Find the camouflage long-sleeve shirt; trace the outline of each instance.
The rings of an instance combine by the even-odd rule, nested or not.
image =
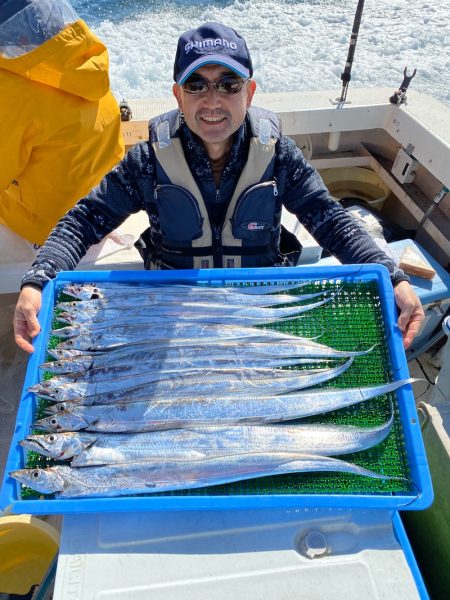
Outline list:
[[[97,243],[111,231],[121,225],[128,216],[141,210],[148,212],[152,224],[151,208],[154,195],[156,166],[154,150],[149,142],[142,142],[133,147],[122,161],[85,197],[78,202],[58,223],[39,252],[35,261],[22,280],[22,285],[31,284],[41,287],[58,272],[75,268],[90,246]],[[295,215],[321,246],[345,264],[380,263],[388,268],[393,284],[409,279],[340,205],[332,199],[317,171],[307,162],[293,140],[282,135],[277,144],[274,174],[277,181],[278,194],[285,208]],[[201,141],[182,123],[179,133],[188,163],[211,215],[221,215],[228,204],[247,158],[250,132],[246,121],[235,134],[230,158],[223,172],[219,188],[215,184],[210,162]]]

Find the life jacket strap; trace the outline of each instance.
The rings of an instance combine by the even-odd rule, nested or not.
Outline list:
[[[186,247],[174,246],[166,244],[162,244],[161,249],[166,252],[185,256],[196,257],[200,257],[211,256],[213,253],[213,247]],[[263,254],[271,250],[271,245],[267,243],[267,245],[241,247],[231,246],[223,246],[223,255],[235,255],[242,256]]]

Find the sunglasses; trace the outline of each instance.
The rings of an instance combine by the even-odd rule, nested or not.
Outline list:
[[[244,85],[249,80],[236,76],[230,75],[226,75],[215,81],[210,81],[198,76],[191,77],[182,84],[182,87],[185,92],[190,94],[197,95],[204,94],[208,92],[211,85],[213,86],[218,93],[227,95],[231,94],[235,94],[241,91]]]

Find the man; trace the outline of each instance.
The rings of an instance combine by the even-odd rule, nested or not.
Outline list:
[[[121,132],[119,106],[110,91],[107,50],[101,42],[79,18],[68,0],[0,0],[0,117],[2,125],[0,140],[0,233],[3,227],[18,235],[17,242],[25,247],[30,244],[42,244],[60,218],[106,174],[123,157],[124,149]]]
[[[150,142],[141,143],[131,149],[120,165],[104,178],[100,185],[70,211],[55,228],[24,279],[15,315],[16,342],[25,350],[32,351],[30,339],[40,331],[36,316],[39,310],[42,286],[60,270],[74,268],[89,246],[120,225],[129,214],[144,210],[148,213],[150,224],[142,243],[146,269],[270,266],[286,264],[280,249],[280,217],[282,204],[299,218],[321,245],[345,263],[381,262],[389,269],[395,289],[395,299],[400,309],[399,326],[403,334],[405,347],[409,346],[423,319],[423,310],[404,273],[382,252],[344,209],[331,198],[319,175],[305,160],[293,140],[281,135],[276,114],[250,107],[257,84],[251,79],[253,72],[251,58],[244,39],[233,30],[219,23],[208,23],[179,37],[175,60],[173,91],[180,109],[155,118],[150,125]]]

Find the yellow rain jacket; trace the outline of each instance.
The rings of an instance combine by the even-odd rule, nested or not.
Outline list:
[[[55,224],[79,199],[86,195],[123,156],[124,149],[120,126],[120,114],[118,104],[109,90],[108,57],[106,48],[81,19],[65,28],[58,34],[27,54],[14,58],[0,57],[0,222],[32,243],[42,244]]]

